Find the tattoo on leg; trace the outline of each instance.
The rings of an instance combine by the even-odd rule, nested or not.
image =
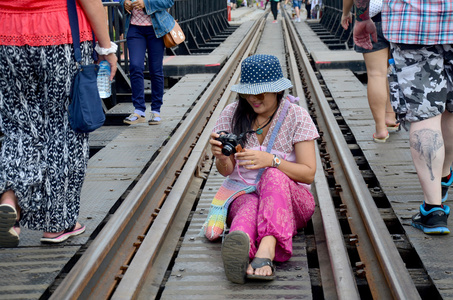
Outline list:
[[[432,182],[434,178],[432,167],[432,163],[436,156],[437,151],[441,148],[444,144],[441,132],[428,129],[421,129],[413,132],[410,136],[410,147],[417,151],[419,153],[420,159],[424,160],[430,172]]]

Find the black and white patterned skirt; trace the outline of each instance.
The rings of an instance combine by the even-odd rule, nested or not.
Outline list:
[[[11,189],[16,193],[21,209],[21,225],[30,229],[48,232],[58,232],[71,227],[77,222],[80,205],[80,195],[89,155],[88,134],[79,134],[74,132],[69,125],[67,110],[71,85],[76,68],[72,45],[58,45],[37,47],[23,46],[0,46],[0,129],[5,137],[0,152],[0,194]],[[90,42],[83,42],[82,47],[83,64],[91,62],[92,45]]]

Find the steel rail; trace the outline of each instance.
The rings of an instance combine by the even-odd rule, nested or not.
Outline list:
[[[264,18],[260,18],[255,24],[225,65],[221,72],[202,97],[199,102],[211,102],[220,99],[208,122],[204,128],[198,140],[185,165],[160,211],[155,222],[156,224],[151,227],[135,257],[114,293],[111,299],[135,299],[140,292],[141,286],[145,281],[143,279],[149,271],[164,239],[165,235],[172,223],[172,219],[176,213],[179,206],[184,199],[184,195],[190,181],[196,172],[205,153],[210,137],[210,133],[227,102],[231,97],[230,87],[238,81],[240,74],[240,68],[237,68],[238,64],[252,52],[256,45],[265,22]],[[199,122],[199,118],[192,118],[189,122]],[[221,96],[219,90],[226,90]],[[153,298],[153,295],[147,295],[148,299]],[[236,70],[231,76],[231,70]],[[185,129],[180,128],[182,132]]]
[[[232,95],[228,92],[231,85],[236,83],[239,77],[238,63],[252,52],[258,41],[258,37],[251,38],[257,31],[261,32],[264,25],[264,19],[260,19],[249,32],[244,40],[195,106],[169,142],[157,157],[108,223],[91,245],[52,295],[51,299],[63,299],[94,298],[92,291],[108,270],[108,265],[123,246],[135,223],[142,223],[136,220],[147,218],[158,206],[159,211],[149,228],[141,237],[138,250],[133,253],[133,259],[125,269],[120,282],[114,289],[112,299],[132,299],[136,298],[147,274],[152,266],[175,216],[184,198],[185,193],[204,156],[209,137],[210,130],[221,111]],[[359,208],[372,240],[378,252],[387,251],[392,255],[388,258],[384,252],[379,257],[394,297],[398,299],[406,298],[417,299],[419,296],[384,224],[376,220],[382,221],[378,211],[373,211],[374,203],[365,184],[334,117],[307,57],[291,23],[284,23],[285,33],[292,36],[295,49],[313,94],[322,109],[322,113],[337,151],[345,170],[345,176],[352,188],[356,202],[366,206]],[[357,299],[358,294],[350,264],[345,252],[343,236],[338,227],[338,222],[329,189],[323,170],[318,148],[316,148],[318,169],[314,184],[319,203],[326,234],[331,237],[327,241],[339,299]],[[295,94],[303,98],[303,89],[298,71],[291,69],[291,77],[293,81]],[[290,66],[296,63],[291,43],[287,43]],[[163,177],[171,177],[172,187],[167,189],[168,184]],[[220,99],[215,109],[209,103],[215,102]],[[205,126],[200,120],[207,119],[211,117]],[[380,242],[382,235],[389,237]],[[198,138],[198,143],[190,144]],[[144,209],[149,203],[152,207]],[[393,271],[394,266],[399,269]]]
[[[318,145],[316,142],[316,157],[317,169],[313,185],[315,196],[318,202],[324,229],[327,249],[331,264],[330,269],[335,285],[337,298],[347,300],[360,299],[359,293],[341,230],[340,224],[338,220],[329,187],[324,172]],[[305,97],[302,82],[296,61],[296,53],[299,58],[302,57],[300,63],[304,64],[303,68],[305,71],[306,76],[313,76],[314,74],[306,56],[304,49],[297,42],[295,48],[288,42],[289,65],[294,67],[290,71],[293,86],[294,94],[301,98],[300,102],[304,108],[309,109]],[[298,37],[293,24],[285,12],[285,18],[284,27],[286,40],[298,41]],[[329,274],[320,274],[323,281],[332,276]],[[312,72],[306,72],[309,68]],[[322,273],[324,268],[320,268]]]
[[[342,167],[344,170],[344,175],[348,182],[354,199],[361,215],[362,222],[365,226],[383,273],[384,273],[389,290],[395,299],[419,299],[420,296],[411,277],[404,264],[384,223],[377,208],[360,171],[338,125],[328,102],[306,55],[301,55],[303,70],[307,75],[308,83],[312,89],[313,95],[320,109]],[[294,39],[298,49],[304,49],[299,39]],[[332,252],[331,257],[336,255]]]
[[[98,283],[106,284],[104,276],[112,277],[112,274],[105,274],[116,255],[123,254],[125,242],[132,236],[139,236],[138,250],[128,256],[135,256],[131,263],[132,268],[124,265],[125,271],[118,287],[108,288],[108,292],[116,289],[114,297],[118,299],[124,298],[131,299],[138,289],[140,284],[128,278],[134,277],[139,278],[137,272],[143,275],[151,268],[153,258],[157,252],[174,215],[174,210],[178,208],[190,181],[187,176],[193,176],[195,167],[200,163],[201,152],[196,146],[198,158],[190,160],[188,171],[180,171],[188,158],[180,153],[191,153],[195,142],[206,123],[201,120],[208,120],[218,100],[228,84],[233,73],[237,68],[241,56],[248,52],[250,47],[258,43],[253,37],[256,30],[263,26],[263,22],[256,22],[245,39],[232,55],[235,59],[229,59],[201,99],[197,103],[166,146],[160,152],[148,169],[118,209],[52,295],[50,299],[76,299],[81,298],[110,297],[105,294],[93,293]],[[134,226],[144,222],[138,220],[149,219],[153,212],[159,211],[147,234],[132,233]],[[168,181],[165,177],[170,177],[170,181],[174,182],[179,176],[184,184],[178,184],[177,188],[168,188]],[[147,263],[136,259],[138,254],[139,259],[144,251],[148,253]],[[170,202],[165,201],[162,209],[158,208],[163,199],[171,194]],[[135,288],[132,295],[129,293],[133,284]],[[143,231],[143,223],[138,231]],[[148,234],[153,239],[147,238]]]

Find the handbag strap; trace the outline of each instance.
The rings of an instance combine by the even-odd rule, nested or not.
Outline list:
[[[75,59],[80,65],[82,59],[81,55],[80,40],[79,28],[78,17],[76,6],[76,0],[67,0],[68,14],[69,21],[71,30],[71,36],[72,34],[74,53]],[[92,43],[93,41],[93,52],[92,56],[95,62],[96,60],[97,62],[97,54],[95,50],[94,51],[95,43],[95,37],[94,32],[92,32],[93,38]]]

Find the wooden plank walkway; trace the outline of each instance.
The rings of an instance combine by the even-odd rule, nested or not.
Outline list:
[[[351,71],[344,69],[340,70],[320,70],[327,86],[352,132],[377,178],[393,209],[402,224],[410,242],[416,250],[429,275],[435,284],[443,299],[453,299],[453,255],[451,249],[453,249],[453,234],[441,236],[429,236],[411,226],[411,218],[418,210],[420,205],[423,201],[423,195],[415,169],[412,162],[409,146],[409,133],[403,129],[399,132],[390,134],[390,138],[384,143],[380,144],[373,141],[372,136],[375,130],[374,123],[368,104],[366,93],[366,88],[355,76]],[[450,193],[446,204],[452,206],[453,193]],[[453,222],[450,217],[449,228],[453,230]]]
[[[213,242],[208,241],[204,236],[199,236],[202,225],[207,216],[211,202],[216,192],[225,178],[219,174],[214,166],[210,173],[199,202],[181,246],[169,279],[165,286],[162,299],[306,299],[312,299],[312,294],[310,278],[308,271],[308,266],[305,235],[301,231],[293,240],[293,257],[285,263],[276,263],[276,280],[269,282],[250,281],[243,285],[234,284],[228,281],[225,275],[221,255],[221,241]],[[274,55],[278,57],[286,75],[286,61],[284,51],[281,23],[273,24],[270,14],[267,19],[263,34],[264,38],[260,42],[257,53]]]
[[[225,178],[213,166],[187,232],[185,236],[171,273],[170,277],[165,286],[162,299],[268,299],[312,299],[311,283],[308,271],[308,266],[305,237],[302,231],[293,240],[293,257],[285,263],[276,263],[276,280],[269,282],[258,281],[254,282],[250,281],[243,285],[236,284],[229,282],[225,276],[221,256],[221,241],[213,242],[208,241],[204,236],[199,236],[200,230],[207,216],[211,202],[217,190]]]
[[[163,123],[155,126],[150,126],[146,123],[124,126],[122,131],[102,149],[90,159],[81,195],[81,207],[79,221],[87,226],[86,232],[80,236],[74,237],[60,245],[45,246],[40,243],[42,232],[22,228],[20,244],[18,248],[0,248],[0,268],[2,272],[2,279],[0,283],[0,299],[38,299],[53,282],[63,268],[74,256],[79,249],[87,242],[89,237],[108,214],[113,206],[142,171],[146,164],[169,136],[176,127],[192,104],[199,96],[213,78],[215,74],[198,74],[186,76],[164,95],[164,104],[162,108],[162,115]],[[110,134],[107,126],[103,131],[92,133],[94,135]]]

